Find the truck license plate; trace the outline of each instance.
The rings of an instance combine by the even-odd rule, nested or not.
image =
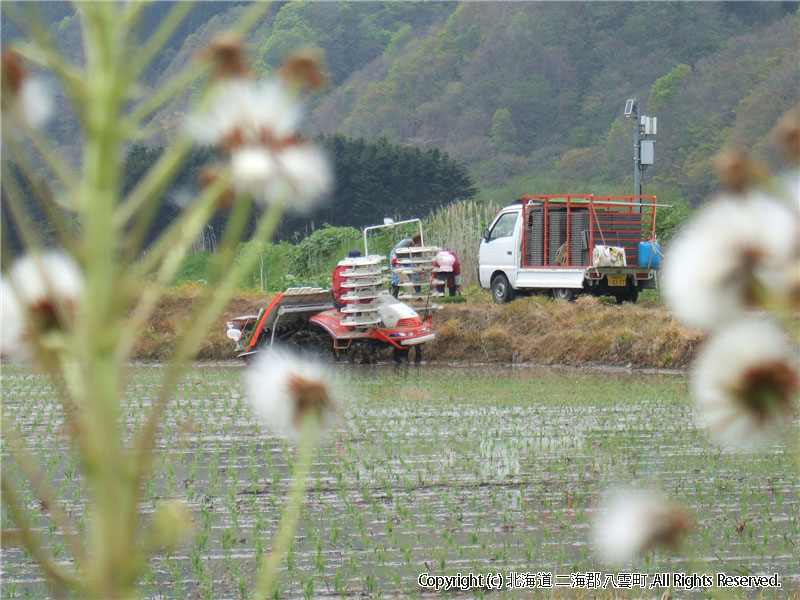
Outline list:
[[[626,286],[626,275],[608,275],[608,286]]]

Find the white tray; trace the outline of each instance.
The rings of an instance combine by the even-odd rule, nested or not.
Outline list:
[[[362,326],[373,325],[381,322],[382,320],[380,316],[366,316],[362,317],[349,317],[341,321],[341,324],[345,326]]]

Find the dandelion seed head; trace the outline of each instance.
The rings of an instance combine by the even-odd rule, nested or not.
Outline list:
[[[320,52],[313,48],[303,48],[292,53],[279,70],[278,75],[283,79],[289,83],[293,83],[303,88],[311,90],[320,90],[324,88],[326,84],[326,80],[322,68],[322,63]]]
[[[18,54],[12,50],[5,50],[2,55],[2,83],[7,89],[10,98],[9,102],[13,105],[14,110],[25,122],[31,128],[41,128],[52,114],[54,102],[52,89],[41,78],[29,76]]]
[[[790,169],[778,178],[779,193],[789,208],[796,212],[800,212],[800,169]]]
[[[268,187],[266,193],[267,202],[276,198],[287,197],[291,198],[291,203],[288,208],[293,212],[303,214],[307,213],[321,197],[325,196],[331,189],[333,185],[333,175],[327,155],[318,148],[309,144],[297,144],[285,148],[276,155],[279,174]]]
[[[249,371],[247,377],[248,398],[258,418],[277,433],[296,438],[300,436],[300,427],[303,417],[311,411],[318,419],[322,430],[329,429],[337,408],[334,389],[329,376],[321,366],[302,360],[286,351],[271,349],[259,354]]]
[[[768,171],[764,164],[750,158],[744,151],[737,149],[732,149],[718,155],[714,161],[717,174],[721,184],[735,193],[742,194],[755,183],[766,178]]]
[[[800,106],[788,112],[779,122],[775,130],[775,137],[779,148],[784,158],[789,164],[796,165],[800,165]]]
[[[24,81],[27,77],[27,71],[23,65],[21,60],[17,52],[10,49],[2,51],[2,83],[8,86],[10,92],[15,95],[18,94]]]
[[[289,376],[287,386],[295,407],[293,420],[296,427],[300,427],[303,416],[311,412],[321,422],[325,417],[326,412],[333,411],[334,406],[330,397],[327,385],[319,381],[309,380],[298,374],[294,373]]]
[[[24,354],[25,322],[25,315],[11,285],[4,276],[0,281],[0,355],[7,358],[21,358]]]
[[[611,564],[622,565],[627,563],[637,556],[642,555],[656,547],[676,548],[681,538],[692,529],[692,519],[685,509],[651,492],[639,490],[617,491],[612,495],[594,524],[594,547],[603,559]]]
[[[276,165],[271,153],[261,146],[243,146],[231,153],[231,168],[234,180],[240,185],[248,189],[258,186],[266,185],[275,175]]]
[[[208,110],[187,120],[188,132],[199,142],[218,145],[229,153],[241,145],[263,144],[271,140],[280,140],[294,137],[302,114],[302,109],[297,99],[290,94],[283,85],[271,80],[257,82],[246,79],[236,78],[221,83],[214,100]]]
[[[211,59],[214,64],[216,78],[247,77],[249,74],[249,69],[244,56],[244,50],[241,37],[233,32],[226,32],[217,36],[212,40],[207,49],[205,54]]]
[[[727,327],[711,338],[698,357],[694,377],[695,396],[700,419],[716,440],[725,445],[749,447],[768,442],[773,436],[796,411],[796,394],[800,386],[800,354],[777,326],[767,320],[742,320]]]
[[[43,126],[53,113],[53,95],[50,87],[43,80],[36,78],[31,78],[24,83],[20,91],[17,101],[22,108],[21,112],[28,125],[33,128],[39,128]]]
[[[50,251],[40,255],[29,254],[16,261],[10,270],[8,276],[19,301],[22,306],[34,310],[38,307],[45,312],[53,311],[55,306],[61,305],[74,310],[82,298],[84,287],[83,274],[73,259],[58,251]]]
[[[203,114],[190,118],[187,125],[191,134],[200,141],[217,145],[230,156],[234,187],[249,192],[261,203],[282,202],[295,212],[308,212],[314,204],[330,190],[333,178],[329,161],[321,150],[301,140],[297,132],[301,111],[300,106],[295,97],[284,85],[276,81],[255,82],[239,78],[228,81],[221,85],[216,99],[210,109]]]
[[[15,262],[3,280],[2,290],[3,354],[27,357],[32,336],[45,331],[63,329],[71,324],[64,319],[71,320],[76,317],[84,292],[84,279],[79,267],[69,256],[57,251],[50,251],[45,253],[26,255]]]
[[[709,330],[735,319],[745,310],[754,306],[757,296],[757,285],[785,298],[790,292],[791,283],[786,275],[786,267],[798,257],[799,222],[797,214],[781,202],[760,194],[749,194],[745,199],[721,197],[701,211],[697,216],[676,238],[667,250],[662,277],[665,297],[676,317],[689,326]]]

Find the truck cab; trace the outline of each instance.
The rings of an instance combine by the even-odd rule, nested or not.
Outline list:
[[[482,288],[490,289],[496,303],[510,302],[518,293],[550,293],[553,297],[570,300],[582,292],[597,295],[613,295],[619,302],[628,301],[635,302],[641,289],[656,287],[660,253],[655,237],[655,213],[657,205],[655,196],[598,197],[590,195],[563,195],[559,196],[526,196],[503,208],[484,232],[479,251],[479,281]],[[610,261],[602,259],[609,252],[615,257]]]

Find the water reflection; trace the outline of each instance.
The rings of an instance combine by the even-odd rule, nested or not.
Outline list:
[[[382,362],[370,365],[354,365],[347,363],[337,363],[331,366],[333,370],[366,376],[371,375],[378,376],[391,374],[418,377],[458,376],[496,379],[545,379],[569,377],[575,379],[591,378],[596,379],[606,379],[610,381],[633,381],[643,379],[688,380],[688,374],[682,370],[631,369],[619,367],[598,366],[579,367],[544,365],[511,365],[484,363],[460,363],[426,362],[416,364],[412,361],[399,364],[391,362]]]
[[[500,432],[487,432],[487,436],[480,441],[478,450],[479,470],[483,477],[492,477],[500,479],[520,474],[521,460],[524,450],[523,443],[515,438],[499,437]]]

